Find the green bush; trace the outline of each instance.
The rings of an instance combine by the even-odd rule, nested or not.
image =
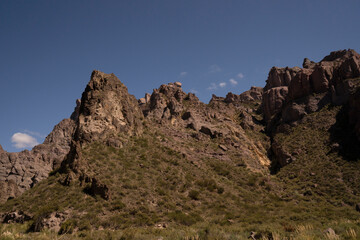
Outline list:
[[[202,220],[202,219],[198,214],[194,214],[192,213],[186,214],[180,211],[176,211],[169,214],[170,219],[171,219],[178,223],[183,225],[190,226],[196,223],[197,222]]]
[[[70,219],[65,221],[61,224],[61,226],[59,232],[59,234],[72,234],[73,232],[73,231],[77,225],[77,221],[74,219]]]
[[[192,200],[199,200],[199,197],[200,193],[199,192],[195,190],[191,190],[188,195]]]

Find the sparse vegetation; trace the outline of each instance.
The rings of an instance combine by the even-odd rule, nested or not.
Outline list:
[[[263,161],[254,162],[252,158],[266,159],[270,150],[270,137],[265,134],[260,112],[252,110],[240,117],[240,113],[234,111],[224,116],[231,124],[209,128],[210,132],[220,130],[225,132],[218,135],[201,133],[192,129],[168,128],[143,120],[144,134],[132,136],[119,135],[111,137],[121,139],[121,147],[107,146],[100,141],[82,145],[80,156],[86,165],[81,171],[86,172],[86,178],[75,172],[68,185],[63,183],[70,172],[53,171],[47,179],[39,183],[19,197],[9,200],[0,207],[0,212],[23,211],[31,216],[32,220],[23,224],[16,223],[0,225],[0,239],[208,239],[247,239],[252,231],[256,239],[357,239],[360,233],[359,213],[355,207],[360,201],[360,182],[358,150],[346,151],[358,143],[347,126],[348,121],[342,106],[328,105],[320,111],[307,115],[294,126],[285,126],[272,138],[291,159],[292,163],[277,169],[276,174],[271,175]],[[46,228],[35,234],[33,226],[40,226],[42,221],[54,212],[67,214],[57,233]],[[97,186],[94,180],[110,193],[106,198],[94,190]],[[244,104],[244,109],[261,107],[257,104]],[[217,125],[221,121],[213,114],[209,114],[213,120]],[[212,107],[222,108],[220,103],[213,102]],[[186,107],[186,112],[192,105],[185,99]],[[236,124],[244,126],[236,131]],[[202,106],[205,110],[211,106]]]

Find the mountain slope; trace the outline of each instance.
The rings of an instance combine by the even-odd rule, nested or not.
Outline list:
[[[253,238],[300,237],[319,239],[327,237],[355,238],[360,232],[358,224],[360,201],[359,183],[358,118],[359,55],[352,50],[332,53],[318,64],[305,59],[303,68],[272,68],[265,89],[253,87],[241,95],[229,93],[225,98],[214,96],[208,105],[200,102],[194,94],[183,92],[180,83],[165,84],[138,101],[128,93],[126,88],[114,75],[94,71],[82,96],[68,153],[61,165],[46,178],[18,197],[10,200],[0,206],[4,222],[23,222],[29,220],[28,226],[31,231],[44,231],[52,229],[71,238],[106,238],[120,238],[157,239],[161,236],[167,239],[183,239],[189,237],[204,239],[246,239],[251,231],[257,231]],[[322,232],[330,226],[336,231]],[[40,236],[33,232],[32,237]]]

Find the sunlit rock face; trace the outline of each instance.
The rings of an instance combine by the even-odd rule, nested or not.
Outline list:
[[[135,97],[129,94],[125,85],[113,74],[106,74],[99,71],[92,71],[91,79],[82,95],[81,103],[79,111],[79,117],[77,133],[77,141],[86,142],[108,139],[111,135],[115,137],[120,133],[131,135],[141,134],[142,130],[141,120],[143,116]]]

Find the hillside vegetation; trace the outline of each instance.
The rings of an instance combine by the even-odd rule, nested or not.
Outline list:
[[[265,88],[253,87],[240,95],[229,93],[224,97],[213,96],[208,104],[202,103],[194,94],[183,92],[180,82],[165,84],[137,101],[115,75],[94,71],[89,82],[70,119],[56,126],[45,142],[26,154],[10,154],[0,149],[0,162],[6,181],[1,182],[0,229],[0,239],[177,239],[181,240],[242,239],[360,239],[360,89],[360,55],[351,49],[332,53],[317,64],[305,58],[303,68],[271,68]],[[49,159],[48,149],[52,149],[62,161]]]
[[[248,171],[246,167],[224,162],[215,158],[200,159],[196,162],[165,146],[161,142],[172,141],[158,130],[148,128],[141,137],[131,137],[123,148],[119,149],[94,143],[81,150],[95,176],[110,188],[111,196],[110,200],[87,194],[87,186],[77,181],[68,186],[61,185],[65,174],[55,173],[18,198],[10,200],[1,207],[1,211],[21,210],[35,215],[33,222],[53,212],[68,212],[68,219],[62,224],[61,233],[73,233],[72,237],[102,237],[104,233],[93,229],[108,229],[108,234],[120,237],[129,234],[140,239],[145,236],[155,239],[157,235],[168,239],[192,237],[208,235],[209,239],[218,237],[232,239],[244,239],[252,230],[267,236],[297,236],[305,233],[322,239],[324,230],[331,226],[336,232],[344,237],[351,231],[358,232],[358,221],[359,215],[355,210],[355,205],[359,200],[359,162],[350,161],[337,152],[332,152],[330,146],[335,119],[342,108],[329,106],[321,111],[308,116],[288,133],[277,134],[275,138],[287,150],[292,151],[301,150],[294,162],[284,167],[275,175],[264,175]],[[203,148],[202,144],[218,147],[214,140],[209,139],[201,144],[195,141],[187,143],[196,148]],[[9,229],[3,227],[3,233]]]

